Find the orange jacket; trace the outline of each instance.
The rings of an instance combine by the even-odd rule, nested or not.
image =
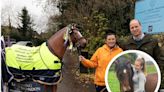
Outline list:
[[[95,75],[94,83],[97,85],[102,86],[106,85],[105,84],[105,74],[106,68],[108,64],[111,60],[112,58],[118,54],[123,51],[122,49],[117,46],[112,49],[110,49],[106,44],[104,45],[96,50],[96,51],[93,55],[90,60],[86,59],[83,61],[82,60],[82,64],[86,67],[92,68],[96,68]]]

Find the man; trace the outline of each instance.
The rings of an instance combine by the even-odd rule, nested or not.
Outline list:
[[[164,63],[164,59],[163,61],[161,57],[163,57],[161,53],[160,48],[158,45],[158,41],[157,40],[152,38],[151,35],[145,34],[142,32],[142,27],[140,22],[138,21],[140,20],[134,19],[132,20],[131,20],[129,25],[131,34],[133,35],[129,37],[126,43],[124,43],[124,45],[122,47],[123,50],[140,50],[145,52],[154,58],[157,62],[160,67],[161,70],[163,66],[163,65],[161,66],[162,63]],[[164,83],[163,80],[163,75],[162,77],[161,75],[162,79],[161,83]],[[162,87],[161,85],[161,88],[164,88],[164,86]]]

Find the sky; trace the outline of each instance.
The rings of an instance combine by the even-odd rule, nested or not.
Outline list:
[[[59,12],[57,8],[56,7],[55,12],[53,8],[53,12],[50,12],[51,10],[45,12],[45,8],[43,8],[45,5],[45,1],[47,0],[1,0],[1,21],[2,25],[7,25],[8,23],[8,19],[10,14],[11,22],[11,24],[15,27],[17,27],[18,23],[20,22],[18,18],[18,14],[21,13],[22,8],[25,6],[27,8],[28,12],[31,17],[31,18],[34,22],[35,26],[34,27],[35,31],[36,29],[38,33],[43,32],[46,30],[46,25],[48,21],[48,17],[54,13],[58,14],[58,12]],[[51,9],[50,7],[49,9]]]

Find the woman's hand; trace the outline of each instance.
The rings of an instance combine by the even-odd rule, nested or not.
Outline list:
[[[79,61],[82,61],[80,62],[85,61],[85,56],[84,58],[81,54],[79,57]]]

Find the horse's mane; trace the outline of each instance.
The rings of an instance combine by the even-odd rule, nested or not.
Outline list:
[[[55,32],[49,39],[51,39],[51,37],[59,37],[56,35],[60,35],[66,31],[65,29],[67,28],[65,27]]]

